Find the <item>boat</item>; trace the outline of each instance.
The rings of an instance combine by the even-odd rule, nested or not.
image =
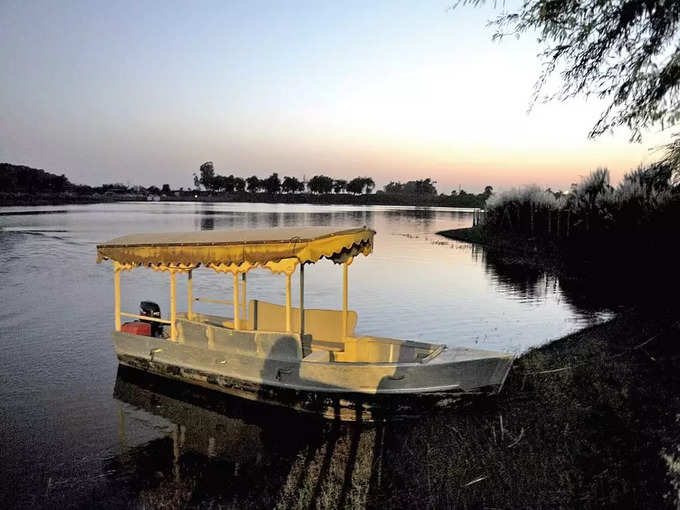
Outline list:
[[[378,420],[397,415],[417,415],[427,409],[444,406],[468,396],[491,395],[500,392],[514,358],[512,354],[440,344],[356,334],[357,312],[349,309],[348,271],[355,258],[373,253],[375,231],[365,227],[339,230],[329,227],[305,227],[168,233],[146,233],[121,236],[97,246],[97,262],[112,261],[114,273],[114,349],[121,365],[258,401],[286,406],[340,420]],[[170,316],[163,318],[157,303],[142,301],[139,313],[121,312],[121,273],[143,267],[170,274]],[[309,309],[304,306],[304,267],[326,259],[343,267],[342,310]],[[262,269],[285,278],[285,304],[247,298],[247,273]],[[229,277],[233,286],[231,301],[193,296],[193,271],[208,270]],[[227,306],[231,316],[200,313],[193,308],[203,301]],[[177,311],[176,277],[186,277],[187,289],[186,312]],[[292,307],[292,274],[299,272],[299,306]]]

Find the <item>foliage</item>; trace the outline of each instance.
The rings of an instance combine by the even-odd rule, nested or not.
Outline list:
[[[280,192],[282,187],[280,177],[279,179],[278,173],[272,173],[272,175],[261,182],[262,186],[266,192],[271,194],[275,194]]]
[[[398,194],[402,193],[406,194],[421,195],[437,195],[437,190],[435,186],[436,182],[429,178],[421,180],[414,180],[404,183],[392,181],[383,188],[386,193]]]
[[[202,164],[199,170],[200,174],[199,183],[207,190],[211,190],[211,191],[215,189],[215,173],[214,166],[213,162],[209,161]]]
[[[564,99],[579,95],[593,95],[609,103],[590,133],[592,137],[618,126],[625,125],[631,129],[634,138],[639,140],[642,129],[658,123],[663,127],[675,124],[680,117],[679,95],[680,89],[680,50],[678,45],[680,16],[680,2],[664,0],[570,0],[564,1],[524,0],[518,10],[504,13],[495,20],[498,31],[494,38],[501,38],[508,34],[538,33],[539,43],[543,45],[542,53],[543,69],[536,84],[535,99]],[[562,84],[555,93],[540,97],[555,72],[562,78]],[[480,4],[485,0],[469,0],[465,3]]]
[[[330,193],[332,190],[333,182],[333,178],[323,175],[317,175],[312,177],[309,181],[307,185],[310,192],[315,193]]]
[[[258,177],[253,175],[254,176],[249,177],[245,180],[246,184],[246,188],[249,193],[256,193],[262,189],[262,182]]]
[[[671,181],[674,186],[680,186],[680,137],[676,133],[672,142],[664,146],[664,155],[659,163],[668,167],[671,172]]]
[[[282,185],[282,191],[285,193],[292,193],[303,192],[305,187],[303,182],[299,181],[296,177],[285,176],[283,180]]]
[[[234,180],[234,191],[238,193],[241,193],[245,191],[246,187],[246,182],[243,178],[239,177],[235,177]]]
[[[213,179],[212,190],[218,192],[233,193],[235,184],[233,175],[225,176],[217,174]]]
[[[26,193],[39,193],[43,192],[58,193],[66,191],[74,187],[64,175],[58,175],[39,169],[5,163],[0,163],[0,190],[7,192]]]
[[[334,194],[335,193],[340,193],[346,190],[347,188],[348,181],[343,179],[337,179],[333,180],[333,185],[332,185]]]
[[[370,193],[374,190],[375,184],[372,178],[368,177],[357,177],[348,182],[346,188],[348,192],[353,194]]]
[[[411,193],[419,195],[437,195],[437,190],[435,186],[433,186],[437,183],[429,178],[427,178],[423,180],[408,181],[404,186],[403,191],[405,193]]]
[[[611,187],[608,169],[598,169],[585,177],[565,195],[541,189],[537,186],[530,186],[492,195],[487,202],[486,226],[496,230],[507,230],[535,235],[547,235],[561,237],[577,234],[599,234],[615,232],[630,232],[640,229],[652,229],[665,225],[672,229],[674,216],[680,208],[680,188],[672,183],[670,166],[661,163],[657,163],[645,168],[641,167],[627,174],[617,188]]]
[[[391,182],[386,185],[385,185],[383,189],[385,193],[395,194],[402,193],[403,191],[404,186],[401,182],[395,181],[391,181]]]

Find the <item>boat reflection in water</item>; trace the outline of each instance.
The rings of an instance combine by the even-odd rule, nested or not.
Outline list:
[[[312,505],[321,498],[326,502],[323,506],[340,506],[361,500],[365,504],[372,485],[379,483],[381,462],[376,457],[376,428],[361,422],[349,423],[327,420],[288,409],[245,400],[120,366],[118,370],[113,397],[120,402],[119,420],[120,454],[110,460],[106,471],[116,478],[115,483],[128,503],[135,501],[142,507],[181,506],[207,502],[241,508]],[[155,437],[137,446],[131,445],[150,430]]]

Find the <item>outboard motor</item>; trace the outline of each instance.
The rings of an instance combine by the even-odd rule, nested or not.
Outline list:
[[[160,307],[157,303],[149,301],[140,301],[140,315],[150,317],[157,318],[161,317]],[[142,322],[150,323],[151,331],[151,336],[156,337],[163,337],[163,324],[155,321],[146,321],[142,320]]]

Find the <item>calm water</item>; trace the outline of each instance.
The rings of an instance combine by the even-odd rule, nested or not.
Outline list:
[[[359,313],[357,332],[519,353],[611,316],[603,306],[587,302],[584,291],[562,287],[556,278],[502,263],[481,248],[437,237],[435,231],[471,225],[472,214],[463,210],[369,207],[244,204],[130,203],[122,204],[20,208],[0,208],[0,414],[0,496],[11,506],[64,504],[86,507],[95,500],[106,506],[178,506],[214,502],[237,508],[247,505],[270,506],[272,501],[301,506],[367,503],[368,494],[357,487],[369,487],[379,474],[375,471],[376,430],[369,429],[343,444],[336,434],[332,448],[327,441],[327,423],[266,407],[159,382],[119,370],[110,339],[113,322],[113,281],[111,264],[95,264],[95,244],[122,234],[147,231],[172,231],[314,225],[369,226],[377,231],[374,254],[358,258],[350,268],[350,307]],[[156,300],[165,314],[169,308],[169,276],[138,269],[122,276],[122,310],[136,313],[140,299]],[[326,261],[306,268],[306,307],[341,308],[341,269]],[[248,297],[284,303],[285,279],[264,271],[249,274]],[[203,270],[194,272],[195,295],[228,300],[231,296],[231,278]],[[200,304],[199,311],[225,313],[221,306]],[[178,296],[184,296],[185,280],[179,277]],[[311,465],[316,467],[314,479],[305,476]],[[347,470],[346,455],[353,455],[351,472]]]

